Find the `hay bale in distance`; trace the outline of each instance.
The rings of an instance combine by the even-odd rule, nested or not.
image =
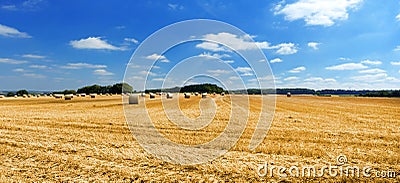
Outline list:
[[[141,93],[141,97],[145,97],[146,95],[146,93]]]
[[[195,96],[198,96],[199,94],[199,92],[195,92]]]
[[[149,97],[150,95],[150,99],[154,99],[156,95],[154,93],[150,93]]]
[[[221,96],[224,96],[225,94],[225,92],[223,92],[222,91]]]
[[[291,93],[289,92],[287,92],[287,97],[291,97]]]
[[[137,94],[133,94],[129,95],[129,104],[139,104],[139,95]]]
[[[5,98],[5,96],[4,95],[0,95],[0,98]]]
[[[207,93],[202,93],[202,98],[207,98]]]
[[[184,93],[184,98],[190,98],[190,95],[192,94],[188,93]]]
[[[167,93],[166,95],[167,99],[172,99],[173,98],[173,94],[171,93]]]
[[[64,99],[67,100],[72,100],[73,96],[73,94],[68,94],[64,96]]]
[[[91,93],[90,96],[92,98],[96,98],[97,94],[93,93]]]

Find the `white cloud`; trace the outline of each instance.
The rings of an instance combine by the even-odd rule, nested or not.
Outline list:
[[[32,73],[27,73],[23,74],[23,76],[27,77],[36,78],[40,78],[38,79],[42,78],[46,78],[46,76],[40,74]]]
[[[357,73],[367,74],[371,74],[382,73],[386,73],[386,71],[381,69],[376,68],[374,69],[362,70]]]
[[[46,58],[45,56],[32,54],[24,54],[26,55],[22,55],[22,57],[27,58],[37,59],[41,59]]]
[[[169,3],[168,6],[171,10],[183,10],[184,8],[182,5]]]
[[[391,62],[390,61],[391,65],[396,66],[400,66],[400,62]]]
[[[230,50],[223,48],[225,47],[218,45],[220,44],[209,42],[203,42],[201,43],[196,45],[196,48],[199,48],[212,51],[216,52],[219,51],[228,51]]]
[[[334,25],[336,21],[348,19],[348,11],[357,9],[357,7],[361,4],[362,0],[299,0],[291,4],[282,5],[283,3],[278,4],[275,8],[275,15],[283,14],[285,19],[285,20],[292,21],[302,19],[306,22],[306,25],[315,25],[330,26]]]
[[[320,49],[318,47],[319,44],[320,46],[320,43],[314,42],[310,42],[306,45],[309,45],[307,46],[313,49],[316,50]]]
[[[297,53],[297,48],[294,43],[283,43],[273,46],[269,47],[269,49],[277,49],[276,53],[279,54],[284,55],[288,55]]]
[[[344,64],[343,64],[327,67],[324,69],[331,70],[356,70],[369,68],[361,63],[346,63]]]
[[[248,35],[240,36],[225,32],[220,32],[222,33],[214,34],[207,34],[202,37],[206,40],[214,41],[219,43],[223,43],[235,50],[248,50],[261,49],[265,49],[269,48],[269,43],[267,42],[253,42],[251,41],[251,37]],[[215,43],[211,42],[204,42],[197,45],[196,46],[197,48],[201,48],[213,51],[228,51],[227,49]]]
[[[98,70],[94,70],[93,73],[93,74],[98,75],[105,76],[114,75],[114,73],[112,73],[104,69],[96,69]]]
[[[285,81],[294,81],[300,79],[297,77],[288,77],[283,80]]]
[[[239,67],[235,69],[235,71],[240,73],[241,76],[251,76],[253,75],[252,70],[250,67]]]
[[[332,78],[326,78],[326,79],[319,77],[311,77],[306,79],[303,81],[308,82],[319,82],[317,83],[326,82],[336,82],[336,80]]]
[[[227,74],[231,72],[227,70],[216,69],[218,70],[207,70],[207,72],[212,74],[214,76],[218,76],[222,74]]]
[[[385,73],[380,73],[376,74],[369,74],[367,75],[355,76],[352,77],[350,78],[356,81],[367,82],[381,82],[385,81],[388,77],[389,76]]]
[[[400,14],[399,14],[395,17],[397,21],[400,21]]]
[[[164,78],[156,78],[152,79],[152,81],[164,81],[166,79]]]
[[[232,57],[228,54],[220,54],[216,53],[212,54],[208,52],[205,52],[198,55],[198,56],[202,57],[217,58],[219,59],[224,58],[228,58]]]
[[[306,70],[307,69],[303,66],[299,66],[301,67],[297,67],[287,72],[294,73],[298,73]]]
[[[234,60],[225,60],[222,62],[229,64],[234,63]]]
[[[27,61],[19,60],[12,59],[8,58],[0,58],[0,63],[13,64],[21,64],[28,63]]]
[[[0,35],[7,37],[24,38],[31,38],[31,36],[24,32],[20,32],[20,31],[14,28],[10,27],[0,24]]]
[[[124,38],[124,41],[129,42],[131,42],[135,44],[139,43],[139,41],[133,38]]]
[[[70,45],[75,48],[78,49],[95,49],[112,50],[126,50],[126,48],[121,47],[117,47],[108,43],[106,40],[102,40],[101,37],[89,37],[85,39],[75,40],[70,41]]]
[[[216,34],[207,34],[203,36],[203,39],[211,41],[216,41],[214,42],[206,42],[206,41],[196,45],[196,48],[199,48],[216,52],[221,51],[230,52],[231,50],[217,43],[224,44],[234,50],[245,50],[266,49],[277,49],[276,53],[279,54],[286,55],[293,54],[297,52],[297,48],[295,44],[291,43],[282,43],[277,45],[271,46],[267,41],[259,42],[253,42],[252,39],[254,36],[247,35],[241,36],[225,32],[223,32]]]
[[[47,69],[48,67],[44,65],[31,65],[28,67],[32,68],[39,69]]]
[[[1,6],[1,10],[2,9],[13,11],[17,10],[16,6],[14,5],[5,5]]]
[[[240,80],[241,78],[237,76],[232,76],[228,78],[230,79],[228,80],[232,80],[232,81],[236,80]]]
[[[276,58],[271,60],[270,59],[270,63],[277,63],[282,62],[282,59],[278,58]]]
[[[154,73],[149,71],[142,71],[138,73],[142,75],[156,76],[158,75]]]
[[[105,65],[97,65],[86,63],[69,63],[65,66],[61,66],[61,68],[68,69],[80,69],[87,68],[98,69],[107,68],[107,66]]]
[[[15,72],[19,72],[23,73],[24,72],[28,72],[28,71],[22,68],[18,68],[13,70]]]
[[[166,63],[170,62],[164,55],[160,55],[155,53],[151,55],[145,57],[146,59],[156,61],[156,60],[160,60],[160,62]]]
[[[395,47],[393,51],[400,51],[400,45],[396,46],[396,49]]]
[[[338,59],[343,61],[347,61],[352,60],[350,58],[342,57],[338,58]]]
[[[363,64],[374,65],[378,65],[382,64],[382,62],[378,60],[374,61],[368,60],[364,60],[360,62]]]

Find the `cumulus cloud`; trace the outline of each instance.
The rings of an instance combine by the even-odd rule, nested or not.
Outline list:
[[[184,8],[184,6],[178,4],[174,4],[170,3],[168,5],[169,9],[174,10],[183,10]]]
[[[400,51],[400,45],[396,46],[393,50],[394,51]]]
[[[224,58],[230,58],[231,56],[227,54],[220,54],[216,53],[212,54],[208,52],[205,52],[198,55],[198,56],[202,57],[217,58],[219,59]]]
[[[113,75],[115,74],[104,69],[96,69],[98,70],[94,70],[93,73],[93,74],[97,75],[106,76]]]
[[[400,66],[400,62],[391,62],[390,61],[391,65],[396,66]]]
[[[301,67],[297,67],[287,72],[294,73],[298,73],[306,70],[307,69],[303,66],[299,66]]]
[[[16,68],[18,69],[13,69],[14,72],[18,72],[23,73],[24,72],[28,72],[28,71],[22,68]]]
[[[294,81],[300,79],[297,77],[293,77],[295,76],[291,77],[284,78],[284,81]]]
[[[290,4],[285,4],[281,3],[274,7],[274,11],[275,9],[274,15],[284,15],[285,20],[292,21],[302,19],[306,22],[306,25],[313,25],[330,26],[334,25],[338,21],[343,20],[347,20],[349,15],[349,10],[355,10],[361,4],[362,0],[308,0],[299,0],[295,2]]]
[[[363,64],[372,65],[378,65],[382,64],[382,62],[378,60],[374,61],[368,60],[364,60],[360,62]]]
[[[354,80],[356,81],[367,82],[382,82],[386,80],[387,80],[388,76],[386,73],[380,73],[376,74],[370,74],[358,76],[354,76],[350,78]],[[391,79],[390,76],[389,79]]]
[[[273,49],[277,49],[276,53],[282,55],[288,55],[297,53],[298,50],[297,49],[296,45],[293,43],[282,43],[280,44],[279,44],[275,46],[272,46],[269,48]]]
[[[45,56],[32,54],[25,54],[23,55],[22,56],[22,57],[27,58],[38,59],[42,59],[47,58]]]
[[[270,59],[270,63],[278,63],[283,62],[282,59],[278,58],[275,58],[271,60]]]
[[[344,63],[346,64],[341,64],[327,67],[324,69],[331,70],[356,70],[369,68],[361,63]]]
[[[399,14],[395,17],[397,21],[400,21],[400,14]]]
[[[357,73],[367,74],[371,74],[382,73],[386,73],[386,71],[378,68],[373,69],[363,70],[362,70]]]
[[[111,50],[126,50],[126,48],[120,47],[115,46],[110,44],[105,40],[102,40],[101,37],[89,37],[85,39],[75,40],[70,41],[70,45],[74,48],[79,49],[94,49]]]
[[[287,55],[297,53],[297,46],[293,43],[283,43],[276,45],[271,45],[267,41],[260,42],[256,42],[252,41],[253,36],[248,35],[240,36],[226,32],[222,32],[217,34],[207,34],[203,36],[203,39],[208,40],[196,45],[196,48],[199,48],[216,52],[221,51],[227,52],[231,52],[230,48],[234,50],[244,50],[267,49],[276,49],[276,54]],[[218,44],[219,43],[224,44],[229,47]]]
[[[160,62],[166,63],[170,62],[164,55],[160,55],[155,53],[154,54],[146,56],[145,58],[149,60],[154,60],[152,61],[160,60]]]
[[[23,76],[32,78],[36,78],[41,79],[41,78],[45,78],[47,77],[41,74],[31,73],[24,73]]]
[[[47,69],[48,67],[44,65],[31,65],[28,67],[32,68],[37,69]]]
[[[22,38],[30,38],[32,37],[28,34],[24,32],[20,32],[20,31],[14,28],[0,24],[0,35],[3,36],[7,37]]]
[[[22,60],[18,60],[7,58],[0,58],[0,63],[11,64],[20,64],[29,63],[26,61]]]
[[[253,74],[252,70],[253,71],[250,67],[239,67],[234,70],[237,72],[242,76],[252,76]]]
[[[129,42],[133,42],[131,43],[138,44],[139,42],[139,41],[133,38],[124,38],[124,41]]]
[[[314,42],[310,42],[306,45],[309,45],[307,46],[313,49],[316,50],[320,49],[318,47],[319,44],[320,46],[320,43]]]
[[[220,76],[222,74],[227,74],[231,72],[228,70],[216,69],[218,70],[207,70],[207,72],[212,74],[214,76]]]
[[[319,82],[317,83],[326,82],[336,82],[336,80],[332,78],[327,78],[325,79],[321,77],[311,77],[306,79],[303,81],[308,82]]]
[[[61,66],[61,68],[68,69],[82,69],[87,68],[98,69],[107,68],[107,66],[105,65],[97,65],[86,63],[68,63],[67,65],[63,66]]]

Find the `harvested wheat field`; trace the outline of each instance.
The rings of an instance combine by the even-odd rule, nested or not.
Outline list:
[[[278,96],[273,123],[264,141],[253,151],[248,149],[249,141],[253,133],[260,107],[260,96],[250,96],[250,115],[245,117],[250,120],[238,143],[223,156],[205,164],[191,165],[177,165],[161,161],[143,149],[132,135],[126,122],[120,96],[100,96],[95,99],[85,98],[74,98],[69,101],[54,98],[0,99],[0,182],[69,181],[152,181],[173,182],[177,181],[198,182],[232,181],[239,182],[276,181],[284,180],[299,181],[400,181],[400,99],[396,98],[317,97],[313,96]],[[217,110],[214,119],[210,124],[196,132],[179,128],[171,122],[163,111],[161,100],[158,95],[154,100],[146,99],[146,104],[141,100],[141,105],[145,105],[158,131],[173,142],[189,145],[204,143],[218,136],[223,131],[229,120],[231,108],[230,97],[211,96],[206,99],[192,96],[189,100],[179,96],[180,108],[185,116],[194,119],[200,115],[199,101],[204,100],[213,101]],[[306,176],[292,177],[279,177],[275,169],[272,177],[269,172],[264,176],[258,175],[258,168],[264,164],[287,167],[296,166],[313,166],[318,167],[339,165],[336,159],[340,155],[347,156],[347,163],[341,167],[349,166],[366,167],[371,167],[371,177],[358,176],[330,176],[327,172],[321,177]],[[396,178],[376,178],[376,172],[395,172]]]

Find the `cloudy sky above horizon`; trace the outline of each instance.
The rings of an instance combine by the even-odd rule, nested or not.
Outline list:
[[[267,60],[256,60],[270,64],[272,70],[276,87],[304,87],[316,89],[328,88],[337,89],[400,89],[400,1],[349,0],[329,0],[245,1],[217,1],[209,0],[185,1],[155,1],[129,2],[120,0],[114,1],[63,1],[35,0],[2,0],[0,6],[0,90],[15,90],[24,88],[31,90],[52,90],[75,89],[87,85],[96,84],[107,85],[122,81],[131,56],[148,37],[161,28],[177,22],[193,19],[210,19],[225,22],[237,27],[246,33],[241,35],[226,31],[214,32],[195,36],[217,40],[223,40],[235,50],[253,50],[255,44],[266,56]],[[141,79],[145,78],[157,84],[148,87],[155,87],[168,76],[168,71],[186,58],[197,56],[190,62],[199,63],[209,57],[216,59],[224,65],[212,64],[205,64],[196,68],[214,77],[220,77],[226,82],[243,81],[243,86],[252,88],[256,78],[248,65],[241,64],[242,60],[235,53],[220,45],[205,41],[186,43],[162,55],[157,52],[148,52],[140,62],[159,60],[151,71],[143,70],[133,74],[132,78]],[[129,66],[138,70],[140,66],[134,64]],[[178,85],[182,82],[174,82],[169,85]],[[262,80],[268,76],[257,76]]]

